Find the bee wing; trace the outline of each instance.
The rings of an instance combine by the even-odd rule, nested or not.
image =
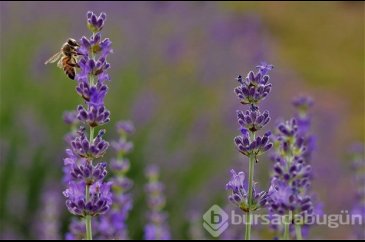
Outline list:
[[[45,62],[45,64],[52,63],[56,62],[60,57],[61,59],[62,53],[61,51],[55,54]]]
[[[62,58],[58,61],[57,66],[58,68],[63,69],[63,65],[62,60],[64,58]]]

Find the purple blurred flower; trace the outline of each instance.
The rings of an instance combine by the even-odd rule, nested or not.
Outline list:
[[[167,240],[171,239],[169,228],[167,221],[167,213],[163,211],[166,202],[165,197],[163,194],[164,186],[159,180],[159,168],[154,165],[150,165],[145,172],[148,182],[145,187],[145,190],[147,194],[147,204],[150,210],[147,215],[148,222],[145,227],[144,236],[146,240]]]
[[[313,106],[314,102],[312,98],[308,96],[298,96],[300,97],[296,97],[293,101],[293,105],[302,112],[307,112],[307,110]]]
[[[36,227],[35,229],[36,233],[35,235],[37,239],[42,240],[57,240],[61,239],[61,222],[60,224],[61,212],[60,208],[61,206],[61,196],[58,191],[58,189],[53,188],[48,188],[43,192],[42,197],[42,201],[39,213],[36,220]]]
[[[316,136],[310,134],[311,122],[311,117],[309,113],[310,108],[313,106],[314,102],[312,98],[308,96],[299,96],[293,100],[293,104],[297,111],[296,115],[295,113],[295,118],[297,122],[298,130],[299,134],[304,140],[304,144],[306,148],[304,152],[303,156],[307,162],[310,162],[312,155],[312,154],[316,147]]]
[[[131,195],[129,192],[133,186],[133,182],[125,176],[129,170],[130,164],[129,160],[124,157],[131,151],[132,143],[127,141],[127,135],[132,133],[134,130],[133,124],[129,121],[121,121],[116,124],[116,129],[120,136],[118,141],[113,141],[112,144],[117,154],[117,158],[112,159],[111,165],[113,176],[111,180],[113,184],[112,186],[113,196],[113,208],[104,216],[99,218],[98,223],[98,230],[99,234],[98,239],[115,239],[122,240],[128,239],[128,233],[126,221],[128,217],[129,212],[132,208],[133,202]]]
[[[84,222],[80,220],[72,219],[71,223],[69,225],[69,231],[70,232],[66,233],[65,238],[67,240],[80,240],[84,239],[86,231]]]
[[[261,62],[260,65],[257,65],[256,68],[258,68],[258,69],[260,73],[260,74],[264,76],[265,75],[274,68],[274,66],[270,64],[268,64],[265,62]]]
[[[68,112],[64,112],[63,118],[64,116],[64,122],[69,125],[74,125],[72,124],[78,123],[77,117],[77,113],[75,111],[72,111]]]
[[[288,211],[293,211],[298,214],[306,212],[309,215],[313,213],[313,205],[311,201],[311,197],[306,195],[302,196],[300,195],[298,190],[286,182],[278,178],[274,178],[272,181],[272,185],[273,189],[270,198],[269,202],[271,211],[275,211],[275,213],[282,215],[288,214]]]
[[[124,139],[119,139],[121,140],[111,142],[111,146],[115,149],[115,151],[119,152],[128,153],[133,149],[133,143],[129,142],[128,142]]]
[[[311,190],[312,171],[312,167],[309,165],[306,154],[307,150],[306,141],[307,133],[301,132],[296,119],[292,119],[288,121],[280,123],[277,128],[277,131],[273,138],[274,142],[275,151],[272,157],[274,161],[273,174],[271,182],[273,189],[273,191],[268,201],[269,205],[269,210],[271,214],[288,215],[292,216],[301,215],[311,216],[321,212],[315,210],[313,194]],[[296,225],[291,221],[288,226],[289,230],[295,235],[295,231],[294,226],[304,226],[308,229],[306,224],[298,224]],[[273,226],[273,229],[277,230],[278,233],[282,233],[284,229],[277,226]],[[290,231],[286,231],[286,236],[289,236]],[[302,232],[301,233],[296,236],[301,236]]]
[[[271,207],[275,212],[281,204],[284,204],[284,210],[295,210],[299,208],[301,204],[296,204],[296,206],[289,206],[285,199],[282,199],[287,196],[282,196],[284,191],[291,202],[299,200],[309,191],[310,185],[310,179],[312,175],[312,170],[311,166],[307,164],[303,155],[306,150],[303,137],[299,135],[297,122],[295,119],[280,123],[278,126],[277,132],[274,138],[275,153],[273,156],[274,162],[274,174],[272,180],[272,184],[279,195],[273,195],[271,201]],[[309,213],[313,212],[313,208],[308,209]]]
[[[127,134],[129,135],[134,133],[135,129],[135,128],[132,122],[130,121],[119,121],[116,125],[117,132],[121,134],[122,135],[127,135]]]

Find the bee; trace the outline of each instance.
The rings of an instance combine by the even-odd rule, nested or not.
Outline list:
[[[75,39],[69,38],[63,45],[59,52],[55,54],[45,62],[45,64],[52,63],[58,61],[57,66],[62,69],[63,69],[65,73],[70,79],[74,79],[75,77],[76,72],[76,68],[79,67],[77,63],[77,54],[78,56],[77,50],[79,46]]]

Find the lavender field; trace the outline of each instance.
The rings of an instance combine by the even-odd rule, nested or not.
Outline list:
[[[364,53],[365,10],[364,2],[133,2],[5,2],[0,3],[0,32],[0,239],[65,239],[69,240],[128,239],[162,240],[179,239],[236,239],[240,240],[273,239],[332,239],[365,240],[365,98]]]

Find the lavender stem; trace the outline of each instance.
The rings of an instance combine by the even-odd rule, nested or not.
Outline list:
[[[252,204],[253,186],[254,168],[255,164],[256,156],[255,154],[251,154],[249,158],[249,171],[248,198],[248,210],[246,220],[245,240],[250,240],[251,238],[251,210]],[[255,132],[251,132],[251,141],[254,141],[255,139]]]
[[[299,224],[295,224],[295,226],[296,236],[297,240],[303,240],[302,236],[301,225]]]
[[[89,215],[87,215],[85,219],[86,231],[86,240],[92,240],[92,225],[91,216]],[[91,186],[87,185],[86,186],[86,201],[90,200],[89,199],[89,187]]]
[[[85,224],[86,228],[86,240],[92,240],[92,219],[90,215],[86,216]],[[91,126],[90,125],[89,142],[91,144],[93,143],[94,135],[95,128]],[[89,76],[89,83],[90,87],[94,86],[94,75],[92,74],[90,75]],[[89,191],[90,185],[86,184],[86,200],[88,203],[89,199]],[[95,55],[93,51],[91,51],[91,58],[94,62],[95,60]],[[92,34],[93,40],[95,37],[95,33]],[[90,163],[92,163],[92,160],[90,160]]]
[[[288,220],[287,222],[285,218],[284,225],[284,234],[283,239],[285,240],[289,240],[289,225]]]

